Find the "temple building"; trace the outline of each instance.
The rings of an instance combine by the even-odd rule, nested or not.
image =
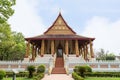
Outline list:
[[[79,35],[78,36],[74,30],[73,32],[73,30],[66,22],[62,16],[60,12],[57,18],[51,26],[41,35],[33,37],[25,38],[26,42],[26,52],[25,56],[26,58],[30,56],[32,54],[31,60],[35,60],[36,56],[39,56],[44,57],[45,54],[48,54],[52,56],[56,56],[56,58],[60,58],[60,57],[62,58],[64,54],[69,57],[69,55],[76,55],[76,57],[82,56],[84,60],[88,59],[88,54],[89,56],[89,58],[94,58],[93,47],[93,40],[96,38],[91,38]]]
[[[95,39],[96,38],[84,37],[86,36],[77,35],[75,31],[68,25],[62,16],[60,12],[57,18],[49,28],[41,35],[33,37],[25,38],[26,42],[26,52],[25,57],[23,61],[13,62],[15,61],[0,61],[0,69],[8,71],[10,71],[14,69],[20,71],[25,71],[26,69],[29,65],[33,65],[37,68],[41,64],[45,66],[45,73],[52,74],[71,74],[74,70],[75,66],[79,66],[86,65],[91,67],[93,72],[120,72],[120,63],[119,59],[117,59],[113,61],[105,62],[107,61],[99,61],[95,60],[94,55],[93,46],[93,42]],[[119,56],[117,57],[119,58]]]

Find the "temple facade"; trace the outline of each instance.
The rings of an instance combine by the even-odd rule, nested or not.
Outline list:
[[[93,45],[93,40],[96,38],[91,38],[79,35],[78,36],[74,30],[73,32],[73,30],[66,22],[62,16],[60,12],[57,18],[51,26],[41,35],[33,37],[25,38],[26,42],[26,52],[25,57],[27,58],[31,55],[32,55],[31,60],[35,60],[36,56],[39,56],[44,57],[45,54],[51,54],[52,56],[56,55],[55,56],[59,58],[59,57],[63,57],[63,53],[64,54],[69,57],[69,55],[76,55],[76,57],[82,56],[84,60],[86,60],[90,58],[94,58]]]

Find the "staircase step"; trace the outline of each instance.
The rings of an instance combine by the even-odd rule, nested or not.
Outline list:
[[[65,68],[53,68],[52,73],[53,74],[66,74]]]
[[[63,58],[56,58],[55,67],[64,67],[64,63]]]
[[[66,74],[66,72],[64,66],[64,62],[63,58],[56,58],[55,67],[54,69],[53,67],[52,74]]]

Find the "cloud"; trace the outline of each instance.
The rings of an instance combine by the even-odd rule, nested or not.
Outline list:
[[[120,36],[119,38],[120,30],[119,32],[120,28],[120,20],[114,21],[116,22],[111,22],[108,18],[96,16],[95,16],[89,20],[88,21],[86,24],[85,29],[82,34],[83,35],[91,37],[95,37],[96,38],[94,42],[94,48],[97,49],[103,48],[104,49],[107,51],[108,50],[110,52],[112,52],[118,55],[120,52],[120,44],[119,40],[120,42]]]
[[[74,17],[76,12],[77,14],[76,13],[77,18],[78,18],[80,14],[78,13],[85,13],[88,15],[82,14],[83,18],[90,16],[92,17],[90,20],[87,21],[85,28],[82,34],[83,35],[90,37],[95,37],[94,46],[95,49],[104,48],[102,49],[108,50],[117,54],[120,53],[120,36],[119,38],[120,30],[120,19],[116,21],[113,22],[109,19],[105,17],[103,17],[95,16],[93,18],[89,12],[93,12],[92,15],[100,15],[98,14],[93,14],[96,12],[101,13],[102,11],[105,12],[109,12],[109,14],[105,14],[101,16],[109,16],[109,18],[113,19],[114,17],[118,17],[115,19],[118,19],[119,15],[117,14],[114,15],[110,13],[115,13],[113,12],[119,13],[119,7],[117,7],[119,2],[111,2],[110,6],[108,5],[105,8],[106,4],[105,3],[102,5],[104,5],[101,9],[101,5],[103,3],[102,1],[101,4],[97,4],[98,3],[101,1],[94,3],[96,5],[91,4],[90,5],[88,1],[86,5],[88,6],[85,6],[86,1],[84,2],[77,2],[77,5],[75,1],[69,3],[67,7],[66,4],[66,2],[60,2],[52,0],[48,1],[49,0],[16,0],[17,2],[14,8],[15,8],[15,12],[13,16],[9,19],[9,22],[11,25],[12,30],[19,32],[22,32],[25,36],[26,37],[35,36],[43,33],[48,27],[47,25],[47,27],[44,25],[46,24],[52,21],[52,17],[55,17],[52,15],[54,15],[58,14],[60,7],[62,11],[62,13],[68,15],[73,12],[74,14],[73,13]],[[43,25],[43,21],[42,17],[47,20],[45,22]],[[74,2],[76,5],[77,6],[71,6]],[[78,30],[80,28],[75,27],[72,29],[76,29],[75,28]],[[74,21],[72,21],[68,23],[74,23]],[[111,4],[114,4],[114,7],[113,5]],[[112,5],[112,8],[110,7]],[[50,16],[49,18],[47,17]],[[50,17],[51,19],[49,20]],[[79,21],[81,20],[76,20]],[[78,9],[79,7],[79,11]],[[82,18],[81,16],[80,18]],[[88,19],[87,17],[86,19]],[[94,6],[91,6],[92,5]]]
[[[38,11],[37,5],[38,7],[39,3],[38,1],[40,0],[33,1],[35,0],[17,0],[15,7],[14,5],[15,12],[13,16],[9,19],[9,22],[11,25],[12,30],[19,32],[22,32],[25,36],[26,37],[35,36],[43,33],[44,30],[45,32],[45,27],[42,21],[42,18],[39,16],[37,11]]]

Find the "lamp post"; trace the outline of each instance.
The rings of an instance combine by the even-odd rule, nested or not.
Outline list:
[[[16,80],[16,74],[19,73],[16,69],[12,69],[13,73],[13,79],[11,80]]]

